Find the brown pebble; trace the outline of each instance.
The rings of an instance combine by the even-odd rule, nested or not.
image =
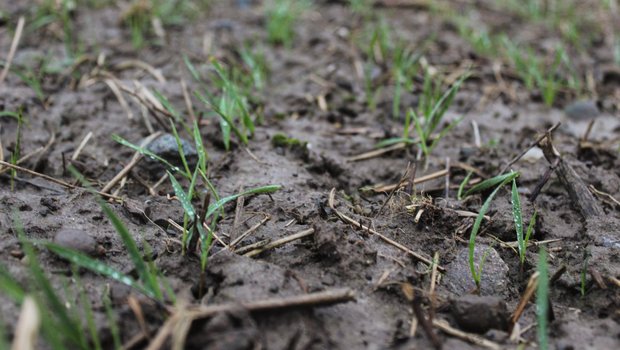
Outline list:
[[[24,252],[16,249],[17,250],[12,250],[10,251],[10,255],[18,259],[20,259],[24,257]]]
[[[452,301],[452,313],[456,321],[460,328],[466,331],[483,334],[491,329],[506,330],[508,327],[508,320],[510,315],[507,309],[506,303],[500,298],[491,296],[485,296],[465,295]]]
[[[85,254],[89,255],[94,256],[98,254],[97,245],[98,247],[96,240],[83,231],[78,229],[68,228],[59,230],[54,238],[54,243],[63,247],[71,249],[76,250]]]

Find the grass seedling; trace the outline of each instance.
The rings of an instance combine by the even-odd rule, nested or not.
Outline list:
[[[517,236],[518,250],[521,267],[523,267],[525,260],[525,256],[528,243],[531,235],[533,231],[534,225],[536,220],[537,212],[534,213],[531,218],[524,238],[523,230],[522,209],[516,181],[514,178],[512,181],[511,201],[512,203],[512,212]]]
[[[431,77],[427,73],[424,85],[420,104],[418,106],[419,114],[413,109],[409,109],[405,117],[403,132],[402,137],[383,140],[377,144],[377,147],[384,147],[398,143],[405,143],[409,144],[416,143],[416,140],[409,137],[409,131],[412,120],[419,138],[418,142],[426,160],[430,157],[430,155],[443,137],[454,127],[459,123],[461,119],[457,119],[448,125],[440,129],[445,113],[452,103],[455,96],[463,82],[468,77],[468,73],[462,76],[447,90],[442,94],[438,93],[438,88],[430,83]],[[439,130],[438,134],[434,134]]]
[[[460,183],[457,194],[457,198],[458,200],[462,200],[464,196],[463,197],[463,193],[465,186],[469,183],[470,179],[473,174],[473,171],[469,171],[461,183]]]
[[[372,9],[372,1],[366,0],[348,0],[349,6],[350,7],[352,12],[364,16],[366,16],[370,14]]]
[[[295,36],[295,31],[294,26],[303,12],[310,7],[310,2],[306,0],[272,0],[267,4],[265,13],[268,39],[272,44],[283,45],[286,47],[291,47]]]
[[[213,61],[212,66],[216,73],[213,81],[220,89],[220,95],[213,95],[205,88],[203,93],[195,92],[196,96],[217,115],[219,119],[223,142],[226,149],[230,149],[231,134],[233,134],[240,140],[242,144],[247,145],[250,137],[253,135],[255,127],[254,119],[252,117],[249,110],[248,96],[243,93],[243,89],[234,81],[230,72],[225,70],[219,62]],[[190,70],[196,72],[195,68],[191,67]],[[186,64],[192,65],[187,59]]]
[[[15,145],[10,157],[10,163],[16,166],[19,159],[20,159],[21,149],[22,128],[23,122],[23,117],[21,111],[19,111],[17,119],[17,123],[16,138]],[[17,174],[15,169],[11,169],[11,179],[10,183],[11,191],[15,190],[14,189],[14,180]]]
[[[470,234],[469,245],[469,260],[470,270],[478,291],[480,290],[480,286],[483,269],[484,258],[486,254],[482,259],[477,269],[475,265],[475,250],[476,238],[485,214],[488,210],[492,200],[500,189],[514,179],[519,175],[517,172],[510,172],[510,173],[498,176],[492,179],[486,180],[478,185],[479,186],[487,182],[484,188],[489,188],[491,187],[499,181],[499,184],[487,198],[483,204],[475,220]]]
[[[267,62],[262,52],[258,52],[247,47],[243,47],[239,52],[244,64],[247,71],[249,71],[249,77],[251,77],[251,82],[255,89],[262,92],[266,85],[268,77],[268,67]]]
[[[392,113],[393,118],[396,119],[400,117],[401,103],[401,97],[404,89],[409,90],[413,90],[413,81],[412,77],[415,75],[417,68],[417,63],[421,55],[416,55],[406,48],[404,44],[402,43],[395,48],[392,63],[392,76],[395,84],[393,96]]]
[[[548,269],[546,251],[542,245],[539,252],[538,273],[539,273],[538,280],[536,303],[537,308],[538,338],[538,346],[540,350],[548,350],[548,325],[549,295],[549,284]]]

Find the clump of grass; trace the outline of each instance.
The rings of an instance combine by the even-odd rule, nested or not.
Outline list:
[[[205,10],[209,2],[208,0],[197,1],[183,0],[133,0],[129,7],[125,10],[121,17],[121,22],[130,29],[133,47],[140,48],[144,46],[152,35],[156,33],[155,29],[158,25],[162,26],[177,25],[185,23],[197,13]]]
[[[395,119],[400,117],[401,105],[401,98],[403,93],[403,89],[411,91],[413,88],[413,77],[417,70],[417,63],[421,56],[412,52],[402,43],[395,48],[392,61],[392,75],[394,82],[394,93],[392,107],[392,115]]]
[[[65,52],[68,60],[72,62],[75,58],[79,56],[82,49],[79,41],[79,37],[72,17],[77,8],[77,2],[73,0],[44,0],[35,7],[35,12],[26,29],[26,32],[31,32],[54,23],[60,25],[63,34],[62,39],[65,46]]]
[[[535,224],[537,215],[537,211],[533,214],[528,225],[525,236],[524,237],[523,230],[523,226],[522,211],[520,199],[516,182],[516,179],[512,179],[511,203],[512,201],[512,211],[517,237],[518,248],[519,258],[521,266],[523,266],[525,262],[525,257],[527,246]]]
[[[462,76],[449,88],[442,95],[439,89],[440,85],[436,82],[432,82],[434,78],[428,72],[425,76],[424,85],[417,112],[412,108],[409,109],[405,117],[402,137],[386,139],[378,143],[376,147],[384,147],[398,143],[402,143],[411,144],[418,143],[426,160],[436,147],[441,139],[455,126],[461,121],[457,119],[445,127],[440,128],[443,122],[443,118],[446,112],[451,105],[455,96],[463,82],[468,77],[468,73]],[[412,120],[419,140],[412,139],[409,135],[410,131],[410,127]]]
[[[212,60],[212,67],[216,74],[213,78],[213,82],[220,90],[218,94],[211,94],[206,86],[202,92],[195,92],[195,95],[216,114],[219,120],[223,143],[226,149],[230,149],[231,135],[232,133],[240,140],[242,144],[247,145],[250,137],[254,134],[255,122],[250,112],[249,96],[246,91],[234,78],[232,70],[226,70],[218,61]],[[187,58],[185,60],[186,65],[196,80],[202,82],[202,79],[195,68]]]
[[[549,303],[549,281],[547,259],[546,251],[542,245],[539,252],[538,273],[538,281],[536,302],[537,310],[537,320],[538,326],[537,330],[538,338],[538,348],[544,350],[548,349],[548,325]]]
[[[268,2],[265,13],[268,39],[272,44],[283,45],[286,47],[291,47],[295,37],[295,30],[294,26],[303,12],[310,8],[310,1],[304,0],[273,0]]]
[[[475,261],[475,252],[476,238],[483,219],[490,206],[492,200],[500,189],[505,185],[509,183],[520,174],[516,172],[511,172],[506,174],[497,176],[493,178],[484,181],[470,189],[466,195],[474,190],[475,192],[480,191],[497,186],[484,202],[475,220],[470,234],[469,245],[469,260],[470,270],[478,291],[480,290],[481,279],[483,271],[483,266],[486,253],[479,264],[478,268],[476,268]]]

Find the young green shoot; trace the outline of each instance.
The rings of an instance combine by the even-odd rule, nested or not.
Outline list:
[[[542,245],[539,252],[538,273],[539,273],[538,280],[536,303],[537,309],[537,320],[538,326],[537,330],[538,338],[538,348],[542,350],[548,350],[548,325],[549,303],[549,281],[547,259],[546,251]]]
[[[514,220],[517,237],[518,248],[519,258],[521,266],[523,266],[525,262],[526,252],[527,246],[535,224],[537,212],[534,213],[530,219],[530,220],[525,236],[524,235],[523,226],[522,211],[520,199],[517,186],[515,178],[512,181],[511,197],[513,220]]]
[[[473,174],[473,171],[469,171],[461,183],[460,183],[457,194],[457,198],[458,200],[462,200],[464,196],[463,197],[463,193],[465,186],[469,183],[470,179]]]
[[[277,45],[283,45],[286,47],[291,47],[295,37],[295,25],[298,21],[299,17],[310,7],[310,2],[306,0],[273,0],[268,2],[265,13],[267,30],[268,41]]]
[[[483,219],[490,206],[491,201],[502,187],[507,184],[518,176],[519,172],[510,172],[510,173],[496,177],[503,179],[499,184],[487,198],[483,204],[475,220],[470,234],[469,245],[469,264],[472,277],[479,292],[483,268],[484,256],[477,269],[475,262],[475,252],[476,238]]]

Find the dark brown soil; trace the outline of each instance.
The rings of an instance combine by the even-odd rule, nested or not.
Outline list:
[[[594,33],[581,50],[570,50],[580,75],[591,77],[590,85],[581,92],[562,91],[551,108],[544,105],[538,93],[529,91],[506,64],[499,66],[504,79],[498,82],[494,59],[477,55],[443,12],[422,1],[383,1],[372,8],[413,48],[432,39],[424,54],[428,64],[450,74],[472,64],[473,76],[465,81],[446,117],[448,122],[462,115],[465,119],[440,142],[425,166],[418,163],[417,178],[442,170],[450,159],[450,189],[446,199],[445,176],[417,185],[414,200],[398,191],[383,208],[388,193],[374,193],[369,187],[397,183],[419,150],[414,146],[353,163],[347,158],[371,150],[380,139],[401,135],[402,121],[391,119],[392,87],[383,88],[375,111],[367,107],[363,80],[354,64],[365,57],[352,41],[362,31],[364,18],[351,12],[344,1],[320,1],[296,23],[296,38],[291,48],[267,44],[263,8],[253,0],[246,9],[231,1],[218,1],[194,19],[166,28],[166,36],[137,51],[132,47],[129,31],[119,23],[122,10],[115,6],[99,8],[79,6],[72,16],[86,53],[93,57],[71,71],[45,75],[43,80],[44,102],[13,72],[0,85],[0,111],[23,111],[27,121],[22,130],[21,155],[35,152],[53,139],[52,144],[20,165],[74,184],[74,178],[65,170],[70,158],[88,131],[94,134],[73,163],[99,190],[129,162],[134,152],[111,139],[114,133],[136,144],[149,135],[141,116],[140,105],[126,95],[135,118],[130,119],[107,85],[100,81],[79,81],[95,69],[97,55],[105,53],[107,67],[124,83],[133,87],[133,79],[164,94],[183,116],[187,114],[180,79],[193,91],[199,88],[183,64],[184,53],[201,69],[206,69],[210,55],[227,63],[236,58],[236,49],[247,42],[261,43],[270,71],[268,85],[261,97],[264,118],[246,148],[234,139],[230,152],[223,149],[218,123],[208,116],[200,126],[209,156],[209,175],[222,196],[269,183],[283,185],[277,193],[246,198],[239,222],[235,223],[235,202],[227,205],[217,233],[225,242],[269,216],[268,220],[238,246],[276,239],[314,227],[314,234],[250,258],[225,251],[220,243],[215,243],[208,263],[205,294],[198,293],[201,274],[198,256],[181,256],[179,231],[167,226],[168,219],[183,224],[183,211],[167,179],[152,196],[141,182],[152,184],[164,173],[141,161],[118,194],[125,202],[110,201],[143,250],[147,242],[155,262],[181,300],[190,305],[247,302],[347,287],[355,291],[356,301],[324,307],[251,313],[243,309],[194,322],[187,338],[187,348],[238,349],[425,349],[433,345],[421,324],[412,337],[413,306],[401,289],[411,284],[425,315],[449,322],[452,328],[483,332],[480,336],[507,348],[536,343],[536,306],[531,302],[518,322],[519,338],[510,340],[506,325],[538,263],[538,247],[528,248],[525,266],[520,268],[517,251],[504,243],[515,242],[509,191],[501,190],[491,206],[476,248],[477,256],[488,250],[481,286],[482,301],[462,298],[475,292],[466,256],[472,217],[459,215],[459,210],[477,213],[485,197],[476,195],[456,201],[456,190],[467,173],[462,164],[474,167],[480,175],[493,176],[542,132],[560,120],[564,124],[553,134],[555,146],[584,182],[611,196],[594,196],[606,215],[585,219],[554,173],[533,204],[526,199],[550,165],[543,157],[530,153],[511,167],[522,174],[518,179],[526,220],[537,210],[538,219],[532,241],[545,242],[551,276],[564,265],[567,269],[551,287],[550,296],[554,317],[548,328],[552,349],[620,349],[620,203],[620,169],[618,138],[620,134],[620,67],[613,64],[613,43],[605,29]],[[19,281],[27,285],[29,272],[15,228],[15,217],[23,224],[27,238],[51,241],[64,230],[75,230],[94,239],[75,242],[75,247],[126,273],[133,273],[131,261],[121,240],[92,194],[80,189],[71,189],[19,171],[12,190],[9,172],[0,175],[0,263]],[[107,278],[82,270],[79,275],[93,304],[96,323],[106,349],[113,346],[101,296],[109,289],[125,343],[142,331],[126,300],[131,290]],[[456,10],[473,9],[483,26],[529,42],[542,50],[558,40],[557,34],[542,25],[531,25],[512,12],[496,10],[491,1],[448,1]],[[13,65],[37,67],[37,59],[63,60],[62,28],[49,26],[23,34]],[[366,230],[339,220],[327,201],[331,189],[336,188],[336,209],[430,260],[437,251],[441,272],[430,303],[431,268]],[[0,53],[5,59],[19,15],[30,16],[31,1],[0,3]],[[578,142],[589,122],[567,116],[562,110],[576,100],[599,100],[600,111],[586,145]],[[40,262],[60,291],[71,266],[42,248],[39,252]],[[0,117],[0,135],[6,161],[15,147],[17,124],[13,118]],[[20,307],[0,294],[0,320],[12,336]],[[433,326],[445,349],[482,348]],[[134,59],[149,63],[161,73],[165,82],[137,67],[114,71],[115,64]],[[272,136],[279,132],[308,144],[301,149],[273,146]],[[147,326],[153,337],[166,319],[156,310],[147,316]],[[417,106],[421,88],[417,86],[403,95],[403,106]],[[580,292],[585,249],[590,253],[584,296]],[[465,318],[470,327],[463,327],[463,312],[473,304],[481,309],[479,317]],[[478,123],[483,146],[475,147],[471,121]],[[615,18],[600,14],[602,29]],[[197,113],[208,109],[194,98]],[[204,53],[204,40],[211,40],[211,51]],[[389,73],[389,67],[376,66],[380,74]],[[328,108],[322,108],[317,98],[324,98]],[[134,346],[147,347],[147,339]]]

